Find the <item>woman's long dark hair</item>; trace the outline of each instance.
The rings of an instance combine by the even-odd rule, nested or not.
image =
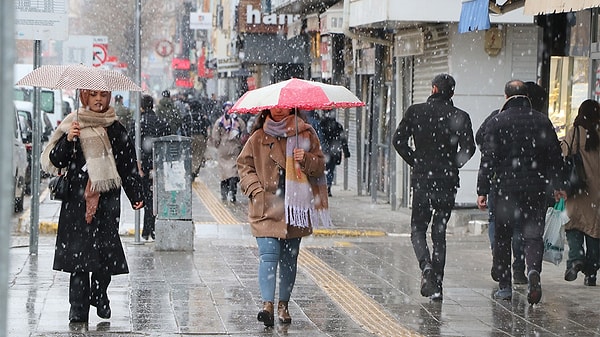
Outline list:
[[[585,151],[590,151],[598,149],[600,142],[599,136],[598,134],[600,130],[600,103],[591,99],[586,99],[580,106],[578,110],[578,114],[573,124],[574,127],[581,126],[586,130],[586,138]]]
[[[261,129],[262,128],[267,117],[268,116],[270,116],[270,110],[266,109],[267,110],[262,110],[254,122],[252,127],[251,134],[252,134],[257,130]],[[293,108],[291,112],[292,114],[297,113],[298,109]],[[297,115],[301,116],[301,113]]]

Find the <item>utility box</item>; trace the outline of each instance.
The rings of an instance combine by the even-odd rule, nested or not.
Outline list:
[[[156,139],[153,144],[153,162],[154,166],[153,195],[154,210],[156,214],[155,232],[156,236],[155,245],[155,250],[184,251],[193,251],[194,229],[192,218],[191,142],[190,138],[172,135]]]

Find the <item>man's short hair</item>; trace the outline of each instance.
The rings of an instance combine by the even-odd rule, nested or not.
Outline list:
[[[148,95],[143,95],[141,102],[141,108],[146,111],[147,110],[149,110],[153,108],[153,104],[154,104],[152,96]]]
[[[123,98],[123,96],[119,94],[117,94],[114,99],[116,100],[114,101],[121,101]]]
[[[444,73],[435,76],[432,81],[432,86],[438,87],[439,93],[444,94],[449,96],[453,96],[456,84],[455,80],[451,75]]]
[[[518,95],[527,96],[528,94],[527,87],[523,81],[519,80],[511,80],[506,83],[505,88],[505,92],[506,98],[507,98]]]

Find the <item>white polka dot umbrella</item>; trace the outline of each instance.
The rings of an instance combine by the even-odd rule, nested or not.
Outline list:
[[[84,89],[102,91],[143,91],[143,89],[137,85],[128,77],[116,71],[76,64],[77,65],[45,65],[38,68],[29,73],[16,83],[17,85],[41,87],[55,89]]]
[[[293,78],[291,79],[273,84],[257,89],[246,92],[234,105],[229,111],[231,113],[235,112],[244,113],[257,113],[263,110],[275,107],[284,108],[295,108],[303,110],[345,108],[364,106],[365,104],[358,99],[352,92],[343,86],[326,84],[312,81]]]

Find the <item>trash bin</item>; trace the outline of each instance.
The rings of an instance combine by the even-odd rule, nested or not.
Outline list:
[[[184,251],[193,251],[194,228],[192,218],[191,144],[191,138],[172,135],[156,139],[153,144],[154,181],[153,188],[153,199],[156,216],[155,231],[156,235],[155,250]]]

